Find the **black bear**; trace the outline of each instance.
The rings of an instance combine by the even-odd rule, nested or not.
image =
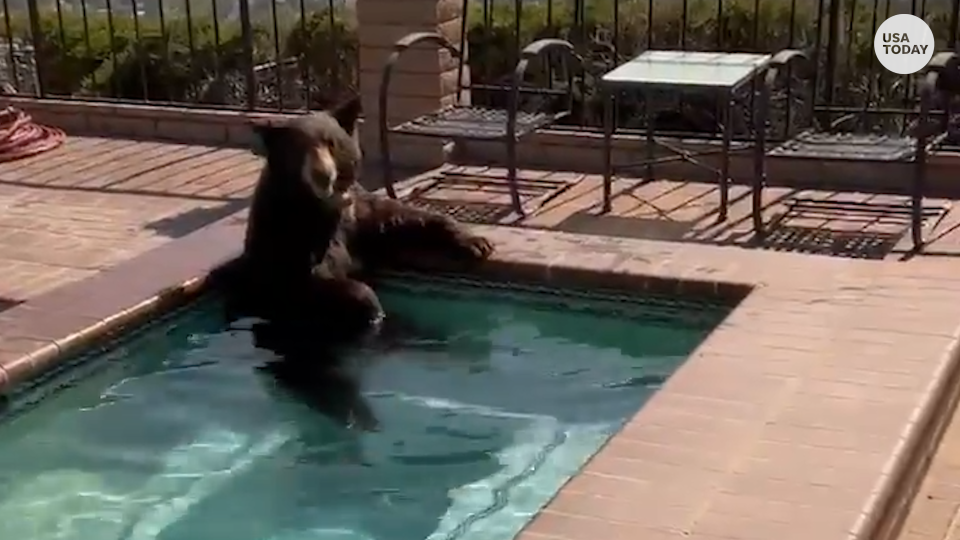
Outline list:
[[[322,341],[349,340],[376,325],[383,315],[378,298],[364,281],[379,270],[409,268],[445,262],[477,263],[492,255],[493,245],[485,238],[472,234],[450,217],[367,192],[358,182],[362,159],[357,133],[360,102],[357,98],[336,109],[285,120],[254,121],[255,151],[267,159],[253,197],[242,254],[227,295],[241,313],[260,317],[285,328],[280,334],[303,331]]]
[[[263,367],[294,394],[312,396],[310,401],[336,420],[370,429],[377,423],[360,393],[360,383],[345,365],[338,346],[353,343],[377,327],[384,314],[376,293],[364,282],[379,270],[422,267],[444,262],[477,263],[489,257],[494,248],[488,240],[472,234],[453,219],[367,192],[358,183],[362,159],[356,131],[360,108],[359,98],[339,108],[286,120],[266,120],[253,122],[255,152],[267,158],[251,202],[243,253],[238,260],[214,273],[213,281],[225,294],[229,320],[249,315],[265,320],[252,328],[256,346],[274,351],[279,360]]]

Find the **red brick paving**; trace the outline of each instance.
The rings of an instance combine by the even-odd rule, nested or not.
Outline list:
[[[0,298],[19,302],[63,284],[80,280],[166,242],[192,228],[199,227],[236,208],[249,195],[260,164],[258,159],[246,151],[176,144],[79,137],[71,137],[60,149],[25,160],[0,165],[0,276]]]

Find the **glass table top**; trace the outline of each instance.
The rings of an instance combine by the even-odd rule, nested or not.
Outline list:
[[[771,55],[765,54],[676,51],[661,51],[649,50],[619,66],[603,76],[602,81],[607,84],[618,85],[692,86],[714,88],[732,88],[748,79],[753,75],[771,59]]]

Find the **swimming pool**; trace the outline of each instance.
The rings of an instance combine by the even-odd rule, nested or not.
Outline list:
[[[631,300],[617,296],[474,284],[460,281],[404,279],[379,288],[386,308],[406,329],[393,339],[350,352],[349,363],[360,376],[364,400],[380,425],[377,431],[350,429],[328,417],[260,369],[272,353],[254,347],[244,321],[225,329],[214,301],[204,301],[75,362],[74,367],[14,396],[0,424],[0,537],[39,540],[454,540],[502,540],[511,538],[646,400],[729,311],[725,307],[672,300]]]

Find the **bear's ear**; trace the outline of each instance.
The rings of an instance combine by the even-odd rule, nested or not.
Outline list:
[[[277,148],[288,136],[288,128],[284,125],[277,121],[272,119],[253,119],[250,124],[253,134],[252,149],[253,153],[259,156],[266,157],[272,149]]]
[[[341,127],[351,136],[355,133],[359,117],[362,111],[362,104],[359,96],[355,96],[350,100],[331,111],[331,115],[335,118]]]

